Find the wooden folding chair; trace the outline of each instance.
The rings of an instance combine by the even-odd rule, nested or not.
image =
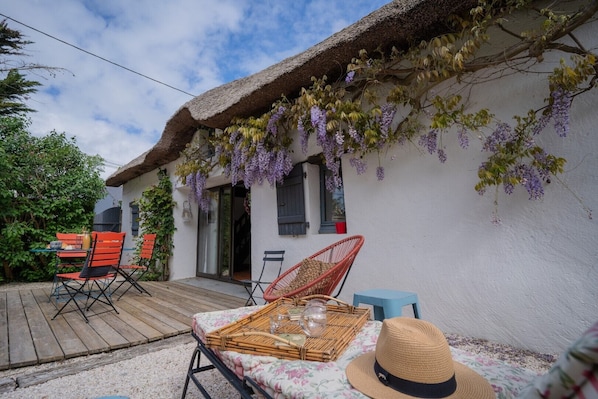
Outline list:
[[[78,310],[86,321],[89,322],[86,313],[97,301],[107,305],[113,310],[118,313],[112,302],[110,287],[116,277],[122,254],[125,233],[103,232],[93,232],[92,237],[92,246],[84,266],[80,272],[62,273],[57,274],[57,278],[61,283],[69,298],[53,317],[53,321],[71,302],[77,307],[68,311]]]
[[[152,259],[155,247],[156,239],[156,234],[145,234],[143,237],[143,241],[138,264],[119,265],[118,272],[124,279],[114,290],[115,293],[124,283],[129,283],[129,285],[125,291],[118,297],[117,301],[133,287],[135,287],[139,292],[141,294],[145,293],[151,296],[151,295],[143,286],[139,284],[139,280],[145,275],[149,269],[150,263]]]
[[[340,294],[354,261],[365,240],[362,235],[355,235],[339,241],[319,251],[305,259],[282,274],[267,287],[263,296],[267,302],[272,302],[279,298],[286,297],[292,298],[318,294],[336,297]],[[340,287],[334,296],[333,291],[340,282]]]

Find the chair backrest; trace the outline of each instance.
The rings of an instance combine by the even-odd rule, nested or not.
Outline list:
[[[355,259],[365,240],[363,236],[357,235],[341,240],[317,252],[291,268],[282,274],[267,287],[263,297],[268,303],[282,297],[299,297],[316,294],[320,294],[337,297],[341,291]],[[333,295],[333,291],[340,282],[341,284],[337,293]]]
[[[67,245],[79,245],[79,247],[82,243],[82,235],[75,233],[56,233],[56,236],[57,240]]]
[[[141,260],[150,261],[153,255],[156,240],[156,236],[155,232],[150,234],[144,234],[141,249],[139,256]]]
[[[80,274],[80,277],[97,277],[107,275],[113,270],[118,268],[122,255],[124,243],[125,233],[107,232],[92,232],[92,243],[91,250],[83,269]]]
[[[278,266],[278,270],[276,276],[277,279],[280,275],[282,270],[282,266],[284,259],[285,250],[265,250],[264,252],[262,269],[258,278],[257,281],[262,281],[265,270],[270,263],[273,267]]]

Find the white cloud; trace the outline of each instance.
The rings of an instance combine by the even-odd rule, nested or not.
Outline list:
[[[349,2],[332,2],[328,0],[294,1],[266,0],[262,1],[226,0],[211,1],[183,0],[161,1],[157,0],[129,1],[112,0],[94,1],[66,0],[19,0],[0,5],[0,13],[113,62],[194,95],[198,95],[221,84],[256,72],[308,48],[381,6],[385,1],[358,0]],[[53,75],[29,76],[43,84],[28,104],[39,112],[31,114],[33,134],[43,135],[55,130],[76,137],[79,146],[85,153],[102,155],[107,161],[125,164],[150,148],[157,142],[168,119],[192,97],[104,61],[8,19],[9,27],[18,30],[35,43],[27,46],[28,61],[66,69]],[[114,168],[106,168],[105,178],[113,172]]]

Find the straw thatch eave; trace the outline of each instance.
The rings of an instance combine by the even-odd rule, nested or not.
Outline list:
[[[477,4],[477,0],[395,0],[320,43],[297,55],[286,59],[253,75],[225,84],[199,95],[182,106],[166,124],[161,138],[154,147],[115,172],[106,181],[107,186],[119,186],[135,178],[177,159],[198,128],[204,126],[225,129],[234,117],[245,117],[265,112],[282,95],[291,96],[311,84],[311,77],[326,75],[333,80],[343,74],[347,64],[363,49],[372,51],[379,47],[386,50],[393,46],[401,48],[416,40],[433,36],[443,31],[445,18],[449,14],[466,10]]]

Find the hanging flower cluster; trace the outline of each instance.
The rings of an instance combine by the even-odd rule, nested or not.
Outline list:
[[[501,186],[510,195],[518,184],[526,189],[530,199],[540,199],[544,194],[544,185],[550,182],[550,176],[562,173],[565,160],[548,153],[536,143],[535,137],[551,125],[562,138],[569,133],[571,105],[574,97],[593,88],[592,80],[598,77],[598,67],[595,56],[583,47],[547,46],[592,17],[595,12],[591,9],[573,14],[542,11],[543,24],[534,31],[516,34],[522,38],[520,47],[506,59],[502,49],[495,54],[476,58],[476,54],[488,40],[488,28],[499,23],[503,31],[507,29],[503,15],[527,6],[531,1],[509,0],[500,7],[482,2],[465,17],[453,16],[454,31],[420,43],[402,52],[395,49],[388,58],[382,52],[373,58],[364,50],[348,65],[346,75],[333,84],[327,83],[327,77],[312,78],[312,86],[302,89],[300,95],[292,101],[283,98],[275,103],[270,111],[261,116],[235,120],[224,132],[211,138],[215,157],[202,159],[193,144],[183,153],[183,162],[176,172],[192,189],[201,209],[207,210],[209,205],[205,192],[206,179],[216,166],[222,168],[233,184],[241,182],[247,187],[267,181],[272,185],[282,181],[293,167],[289,149],[296,134],[303,152],[307,153],[309,140],[313,140],[321,150],[323,163],[331,172],[325,184],[330,192],[342,185],[340,175],[340,159],[345,156],[358,175],[367,173],[366,154],[377,154],[380,160],[391,146],[414,142],[443,163],[449,158],[443,141],[455,137],[462,148],[470,147],[470,137],[481,137],[482,150],[489,156],[479,167],[476,191],[483,195],[489,186]],[[541,58],[541,52],[551,49],[572,53],[572,66],[563,61],[548,78],[550,92],[546,99],[547,105],[528,111],[527,116],[514,116],[515,125],[496,119],[488,108],[466,113],[467,103],[456,89],[430,98],[431,91],[443,82],[457,78],[462,85],[475,85],[476,73],[485,67],[510,69],[510,60],[517,60],[516,69]],[[379,181],[384,179],[384,168],[379,162],[375,172]]]

